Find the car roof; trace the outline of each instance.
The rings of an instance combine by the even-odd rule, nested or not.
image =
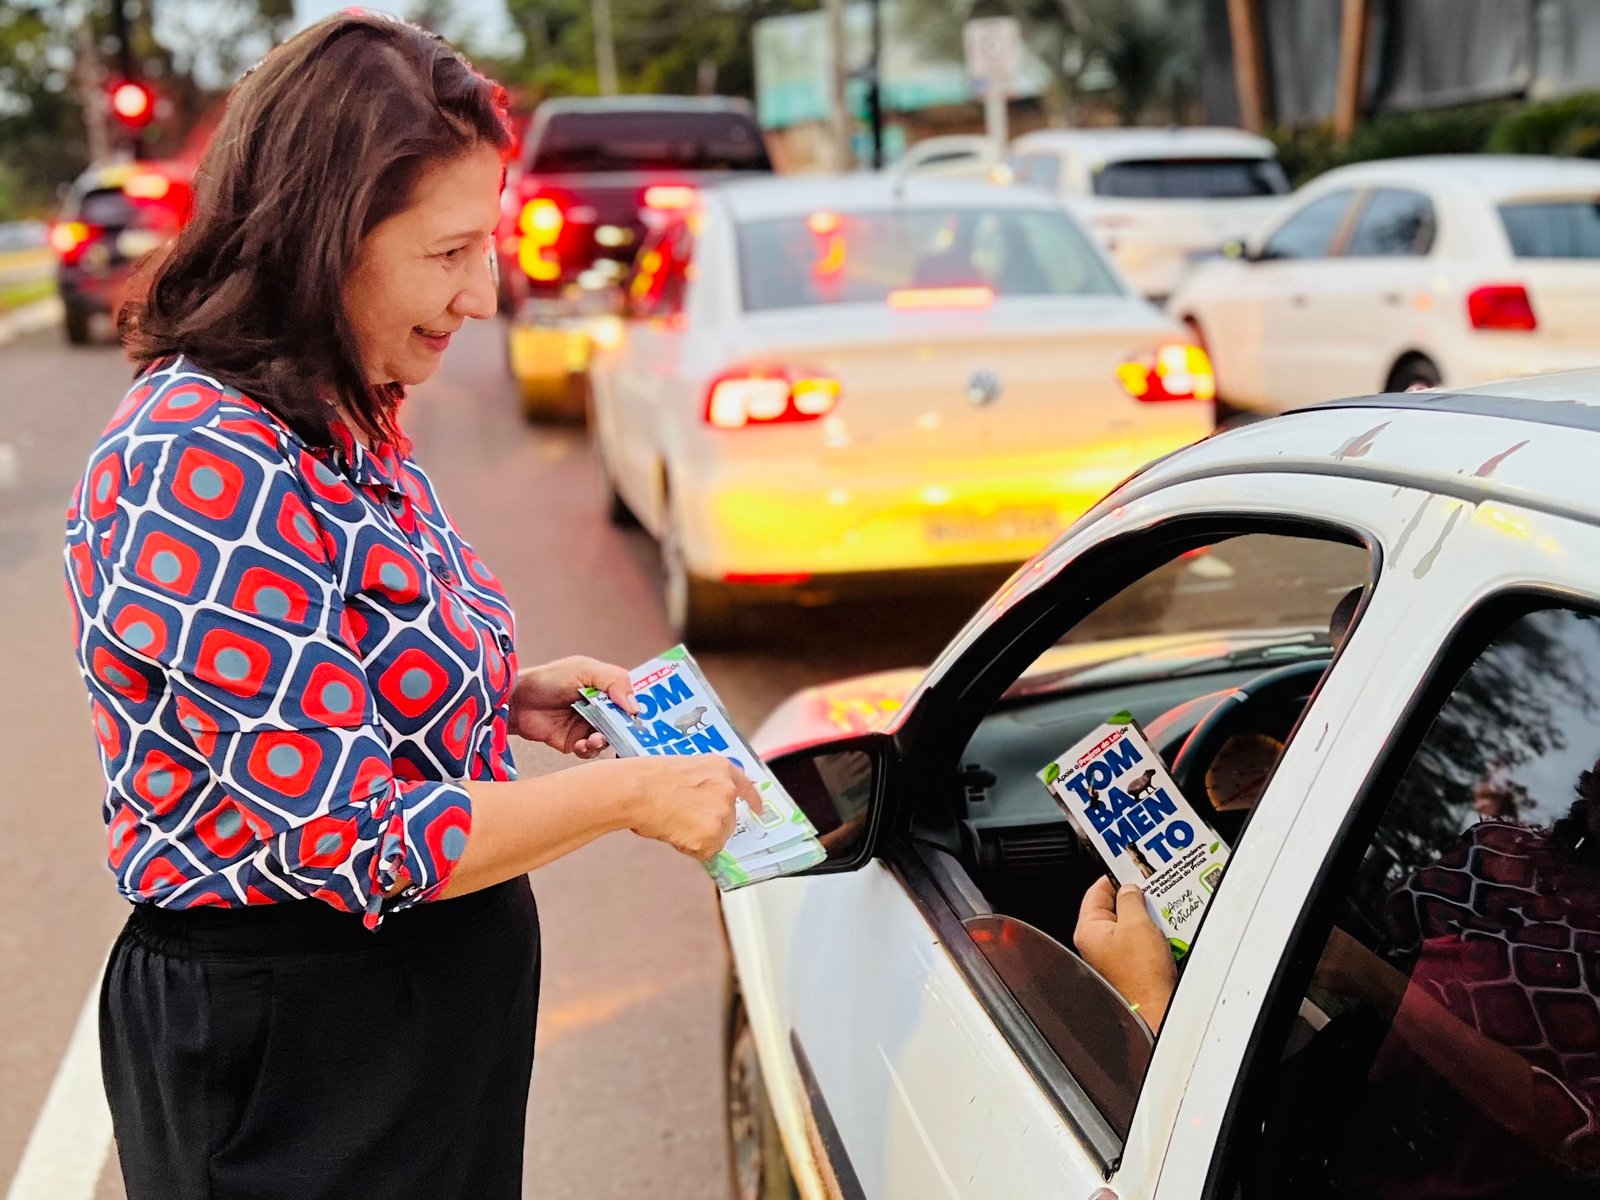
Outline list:
[[[1490,155],[1462,154],[1376,160],[1335,168],[1314,180],[1319,190],[1343,184],[1411,184],[1421,187],[1444,187],[1470,190],[1491,200],[1517,195],[1547,191],[1600,188],[1600,162],[1542,156]]]
[[[1133,159],[1212,157],[1276,157],[1276,148],[1270,140],[1243,130],[1224,127],[1124,127],[1062,130],[1040,130],[1023,135],[1013,142],[1013,150],[1018,151],[1040,147],[1072,151],[1093,162],[1107,163]]]
[[[862,172],[842,175],[769,176],[713,183],[706,190],[715,195],[738,221],[802,215],[819,210],[852,211],[939,207],[1063,211],[1049,196],[1035,189],[1001,188],[983,182],[908,174]]]
[[[1600,368],[1507,380],[1472,388],[1357,397],[1320,404],[1225,431],[1154,463],[1114,497],[1123,504],[1132,496],[1183,478],[1221,474],[1295,472],[1363,477],[1480,503],[1490,499],[1503,505],[1548,511],[1600,525],[1600,494],[1592,485],[1592,463],[1600,452]]]

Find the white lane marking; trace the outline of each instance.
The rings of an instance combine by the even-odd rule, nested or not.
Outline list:
[[[92,1200],[114,1139],[101,1075],[98,1033],[98,1002],[103,966],[83,1005],[66,1050],[6,1194],[6,1200]]]

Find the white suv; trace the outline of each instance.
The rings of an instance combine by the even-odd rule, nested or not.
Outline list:
[[[1132,282],[1145,295],[1161,299],[1172,292],[1196,260],[1216,252],[1227,241],[1247,237],[1280,210],[1289,186],[1271,141],[1239,130],[1223,128],[1115,128],[1039,131],[1021,136],[1012,143],[1009,164],[1015,183],[1041,187],[1064,200],[1092,228]]]

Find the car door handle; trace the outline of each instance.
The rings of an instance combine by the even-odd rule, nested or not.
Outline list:
[[[1292,307],[1299,308],[1307,307],[1308,301],[1308,297],[1303,294],[1297,294],[1290,297],[1289,302]]]
[[[1384,303],[1393,306],[1399,306],[1403,301],[1403,296],[1399,293],[1392,292],[1383,294],[1382,299]]]

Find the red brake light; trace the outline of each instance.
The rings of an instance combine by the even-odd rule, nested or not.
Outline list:
[[[1468,313],[1472,327],[1479,330],[1532,331],[1537,328],[1537,320],[1525,287],[1519,284],[1484,285],[1472,291],[1467,298]]]
[[[653,185],[645,189],[642,198],[644,207],[660,211],[682,211],[693,207],[697,198],[696,190],[692,187],[679,185]]]
[[[719,429],[736,429],[751,425],[767,425],[815,420],[831,412],[837,406],[842,390],[839,379],[825,373],[782,367],[745,366],[732,369],[716,377],[708,389],[704,419]]]
[[[84,250],[99,231],[81,222],[59,222],[51,226],[49,238],[52,247],[66,265],[74,265],[81,257]]]
[[[565,209],[561,201],[552,195],[539,193],[526,200],[518,217],[517,230],[520,236],[518,263],[532,280],[550,282],[560,278],[562,268],[555,250],[567,222]]]
[[[1116,370],[1118,381],[1131,398],[1144,402],[1212,400],[1216,394],[1214,370],[1205,349],[1191,344],[1173,343],[1161,347],[1154,355],[1124,362]]]
[[[898,310],[958,309],[986,308],[992,305],[997,297],[994,290],[987,286],[958,286],[954,287],[908,288],[891,291],[887,298],[890,308]]]

